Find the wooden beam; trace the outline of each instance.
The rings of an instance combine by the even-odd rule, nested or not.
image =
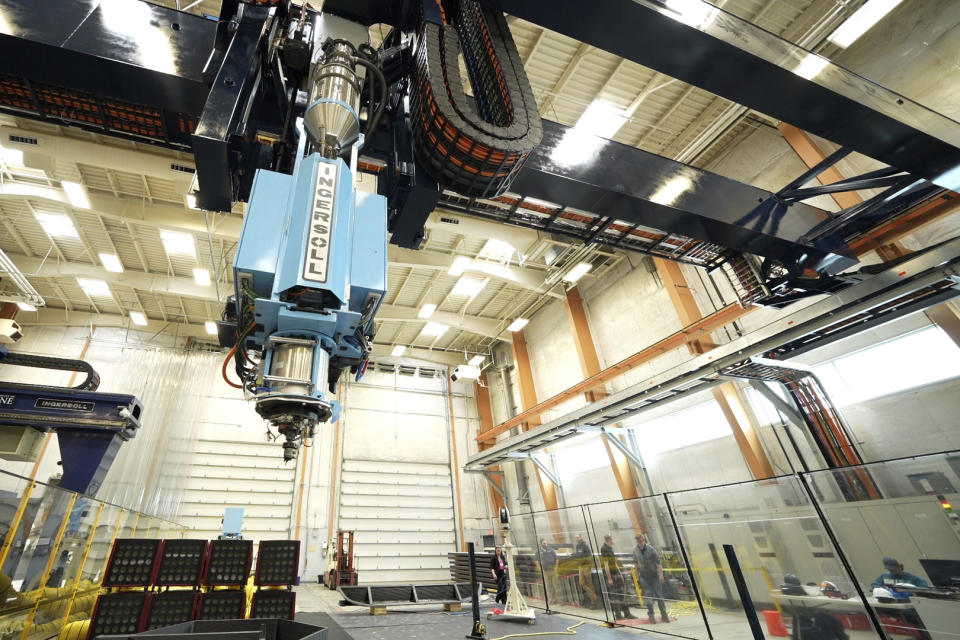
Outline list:
[[[479,434],[491,430],[494,426],[488,379],[485,371],[474,383],[477,408],[480,423]],[[503,496],[492,487],[488,487],[494,514],[499,512],[500,508],[506,507]],[[478,447],[480,452],[494,445],[494,440],[481,440]],[[499,472],[501,467],[497,466],[489,470]]]
[[[565,305],[570,322],[583,376],[589,377],[600,373],[601,367],[582,299],[577,288],[573,287],[566,292]],[[628,458],[616,447],[611,445],[607,438],[619,436],[603,434],[602,438],[618,488],[624,501],[634,500],[640,497],[637,487],[638,484]],[[634,529],[638,531],[646,531],[641,510],[627,501],[629,515]],[[605,389],[587,390],[584,395],[589,403],[605,398],[607,393]]]
[[[609,380],[616,378],[637,367],[677,348],[699,340],[709,340],[709,334],[738,319],[751,311],[751,307],[743,308],[736,304],[731,304],[680,330],[577,384],[498,425],[487,433],[478,435],[478,440],[491,439],[521,424],[533,416],[537,416],[562,403],[589,390],[601,387]]]
[[[754,478],[759,479],[772,477],[774,472],[755,427],[742,404],[737,387],[730,382],[712,390],[713,396],[720,407],[730,427],[739,448]],[[694,322],[700,317],[700,311],[678,263],[654,257],[654,262],[681,321],[686,325]],[[701,354],[716,347],[712,340],[706,339],[688,343],[688,349],[694,354]]]
[[[782,121],[777,127],[787,142],[808,168],[812,168],[823,160],[826,156],[823,151],[819,148],[807,132]],[[862,202],[862,197],[854,191],[829,194],[842,209],[846,209]],[[841,181],[845,178],[835,166],[831,166],[817,176],[818,181],[824,185]]]
[[[764,449],[758,433],[753,425],[743,404],[738,390],[732,381],[711,389],[714,397],[723,412],[732,431],[735,439],[754,479],[761,479],[773,477],[775,473]]]
[[[513,341],[511,345],[514,359],[517,369],[517,377],[523,410],[527,410],[537,405],[536,391],[533,380],[532,371],[523,331],[514,332]],[[560,508],[555,485],[547,479],[545,480],[538,467],[534,466],[546,510],[554,511]],[[536,415],[530,417],[522,423],[522,429],[526,431],[541,424],[540,416]]]

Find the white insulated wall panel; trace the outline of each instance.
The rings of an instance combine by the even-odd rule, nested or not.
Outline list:
[[[240,507],[244,509],[243,531],[244,539],[258,540],[289,538],[296,479],[296,466],[283,463],[280,446],[276,443],[252,440],[263,433],[247,425],[238,435],[251,437],[250,441],[202,439],[195,442],[193,458],[186,480],[181,520],[188,526],[188,537],[215,539],[222,531],[222,518],[225,507]],[[231,430],[235,438],[239,433]]]

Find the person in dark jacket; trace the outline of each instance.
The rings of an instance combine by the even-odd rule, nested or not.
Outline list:
[[[580,587],[584,594],[583,605],[590,608],[602,608],[602,602],[596,591],[594,584],[592,575],[593,563],[592,551],[588,544],[584,541],[581,535],[577,534],[575,537],[575,544],[574,551],[571,557],[577,559],[578,573],[578,579]]]
[[[654,615],[654,603],[659,606],[662,622],[670,623],[663,596],[664,575],[659,553],[653,546],[649,544],[646,536],[642,533],[635,536],[636,545],[633,551],[634,560],[643,591],[643,600],[647,607],[649,620],[651,624],[656,622]]]
[[[621,567],[614,550],[612,535],[608,534],[604,537],[604,543],[601,547],[600,553],[604,576],[606,583],[606,590],[613,614],[614,620],[621,619],[630,619],[635,618],[629,608],[629,602],[625,586],[625,582],[621,572]]]
[[[507,560],[503,552],[502,547],[497,546],[490,563],[491,573],[496,580],[497,586],[496,602],[506,604],[507,600],[508,582]]]
[[[557,575],[557,554],[555,550],[550,547],[545,539],[540,539],[539,557],[541,569],[544,577],[547,598],[552,598],[559,599],[560,591]]]

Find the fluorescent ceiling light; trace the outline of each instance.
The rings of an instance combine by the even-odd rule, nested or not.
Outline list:
[[[194,279],[197,285],[202,286],[209,286],[211,282],[210,274],[208,270],[203,268],[194,268],[193,273]]]
[[[115,273],[122,273],[124,270],[123,266],[116,254],[100,253],[98,254],[106,270]]]
[[[481,355],[476,355],[469,360],[468,363],[471,366],[479,367],[485,360],[485,356]]]
[[[192,234],[167,230],[161,230],[160,233],[163,244],[166,251],[169,255],[183,255],[196,256],[195,240]]]
[[[529,320],[524,318],[516,318],[507,328],[508,331],[515,332],[522,330],[529,322]]]
[[[197,205],[197,200],[195,195],[191,193],[186,194],[186,199],[187,207],[191,209],[199,210],[199,207]]]
[[[592,269],[592,264],[587,262],[580,262],[575,266],[566,274],[561,278],[565,281],[571,283],[576,283],[585,274]]]
[[[24,311],[32,312],[36,311],[36,307],[34,305],[24,302],[16,302],[17,306]]]
[[[398,357],[403,355],[407,347],[403,345],[395,345],[391,352],[391,355]]]
[[[440,337],[449,329],[449,325],[433,322],[427,322],[422,329],[422,335]]]
[[[129,314],[131,321],[136,325],[143,326],[147,325],[147,320],[145,316],[142,312],[132,311]]]
[[[672,13],[676,14],[676,19],[683,23],[698,29],[703,29],[713,22],[718,13],[717,9],[710,4],[701,0],[666,0],[665,5]]]
[[[903,1],[901,0],[869,0],[863,5],[831,34],[826,39],[840,47],[848,47]]]
[[[465,277],[461,277],[457,282],[451,291],[450,295],[457,296],[475,297],[486,285],[486,280],[481,280]]]
[[[418,313],[418,317],[424,319],[431,317],[435,311],[437,305],[433,304],[424,304]]]
[[[36,213],[36,218],[49,236],[79,238],[78,233],[70,217],[64,215],[44,213]]]
[[[207,321],[203,324],[208,335],[218,335],[218,329],[216,323],[212,321]]]
[[[451,265],[448,270],[448,275],[458,276],[462,275],[465,270],[470,267],[473,262],[471,258],[464,256],[458,256]]]
[[[490,238],[483,247],[479,255],[480,257],[502,262],[509,262],[516,250],[510,243],[494,238]]]
[[[0,161],[2,161],[8,165],[24,166],[24,156],[22,151],[17,149],[9,149],[4,147],[0,147]]]
[[[603,138],[610,139],[626,123],[625,114],[623,110],[608,102],[599,99],[593,101],[579,118],[574,128],[585,133]]]
[[[672,205],[680,195],[692,187],[692,181],[683,175],[670,180],[662,186],[651,196],[650,201],[656,203],[664,205]]]
[[[78,285],[91,297],[111,297],[111,290],[105,281],[96,279],[81,278],[77,278]]]
[[[819,74],[829,63],[827,59],[815,54],[810,53],[803,58],[796,68],[792,70],[795,74],[807,80],[811,80]]]
[[[583,163],[592,158],[607,139],[611,139],[627,120],[624,111],[605,101],[595,99],[580,117],[574,127],[567,131],[564,136],[551,153],[551,159],[560,165],[572,166]]]
[[[62,187],[66,193],[69,201],[74,207],[90,209],[91,205],[84,187],[81,184],[73,182],[63,181],[61,183]]]

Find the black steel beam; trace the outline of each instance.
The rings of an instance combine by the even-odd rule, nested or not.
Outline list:
[[[605,0],[601,2],[584,2],[577,0],[487,0],[503,11],[663,73],[803,129],[949,189],[960,189],[960,124],[846,70],[828,63],[811,81],[795,73],[812,54],[752,24],[704,2],[700,8],[706,23],[702,28],[682,23],[680,14],[653,0]]]
[[[583,155],[571,162],[555,159],[557,149],[572,129],[544,119],[542,143],[528,158],[509,191],[525,196],[562,204],[567,207],[720,245],[732,249],[775,259],[787,264],[835,273],[856,263],[840,236],[823,236],[809,243],[801,239],[831,220],[828,212],[803,203],[783,203],[771,198],[770,192],[626,145],[601,139],[582,145]],[[689,186],[669,189],[668,184]]]
[[[198,205],[202,210],[229,211],[233,202],[239,199],[239,167],[244,158],[231,156],[230,136],[242,136],[251,112],[249,103],[255,96],[264,70],[261,65],[264,59],[258,50],[267,40],[271,10],[261,7],[245,6],[210,91],[192,142],[200,188]]]
[[[199,116],[209,91],[202,74],[207,57],[213,46],[216,24],[201,17],[134,0],[106,5],[99,0],[2,0],[0,9],[0,76],[54,91],[65,89],[90,95],[92,101],[105,97],[162,110],[168,135],[153,142],[189,145],[189,130],[178,139],[178,115]],[[31,106],[11,107],[14,101],[0,89],[0,110],[41,119],[50,119],[92,129],[107,129],[100,112],[93,114],[69,99],[54,96],[45,104],[37,104],[35,91]],[[112,129],[111,134],[125,135],[124,130]]]

